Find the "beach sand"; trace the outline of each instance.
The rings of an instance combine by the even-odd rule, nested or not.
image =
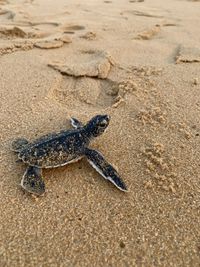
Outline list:
[[[165,1],[157,0],[132,1],[124,0],[101,1],[97,0],[80,1],[48,0],[2,0],[0,6],[0,153],[0,267],[57,266],[61,267],[82,266],[200,266],[200,123],[200,50],[199,45],[200,1],[172,0]],[[121,192],[92,169],[86,160],[63,167],[43,171],[47,190],[43,197],[34,197],[20,188],[20,182],[26,167],[17,161],[17,156],[10,150],[12,141],[19,137],[24,137],[31,141],[44,134],[70,128],[69,118],[74,116],[86,123],[95,114],[110,114],[111,121],[106,133],[94,140],[92,147],[98,149],[117,169],[128,186],[129,193]]]

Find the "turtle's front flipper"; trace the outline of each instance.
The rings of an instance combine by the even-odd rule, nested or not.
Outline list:
[[[16,152],[20,152],[26,145],[28,145],[29,142],[24,138],[19,138],[15,140],[14,140],[11,145],[11,147],[12,151]]]
[[[38,168],[33,166],[28,166],[30,167],[27,167],[26,171],[21,181],[21,186],[27,191],[34,194],[38,195],[42,195],[45,191],[45,185],[42,176],[42,170]]]
[[[71,118],[70,121],[72,126],[76,129],[81,129],[79,128],[83,127],[83,124],[78,120],[74,118]]]
[[[96,171],[100,173],[103,177],[111,182],[119,189],[123,191],[127,191],[127,188],[125,184],[117,172],[104,158],[98,151],[90,149],[86,149],[85,154],[89,162],[92,166],[92,167],[96,169]]]

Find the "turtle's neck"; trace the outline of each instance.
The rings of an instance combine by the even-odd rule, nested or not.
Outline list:
[[[91,130],[90,125],[86,124],[88,125],[86,125],[82,128],[82,132],[83,136],[87,138],[89,142],[93,140],[95,138],[92,131]]]

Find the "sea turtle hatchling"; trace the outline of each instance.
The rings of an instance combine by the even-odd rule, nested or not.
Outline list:
[[[18,158],[28,166],[21,181],[21,186],[28,192],[38,195],[42,195],[45,191],[45,185],[42,176],[42,168],[53,168],[65,165],[79,160],[85,156],[94,169],[98,172],[106,179],[113,183],[117,188],[123,191],[127,191],[127,187],[120,177],[118,173],[104,158],[101,153],[88,147],[92,139],[102,134],[109,124],[110,118],[108,115],[97,115],[90,120],[85,126],[75,118],[71,118],[71,124],[75,129],[64,130],[57,133],[52,133],[44,136],[30,143],[26,139],[22,138],[15,140],[12,144],[12,150],[18,153]]]

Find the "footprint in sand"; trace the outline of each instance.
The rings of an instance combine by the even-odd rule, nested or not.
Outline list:
[[[50,91],[48,96],[69,109],[73,110],[77,110],[93,109],[95,110],[109,107],[114,105],[116,102],[120,88],[118,83],[114,81],[109,80],[95,79],[87,77],[81,77],[77,78],[71,77],[63,77],[62,81],[54,86]]]
[[[71,57],[64,63],[51,63],[49,66],[59,71],[63,75],[61,80],[50,90],[49,97],[57,101],[61,104],[72,110],[90,108],[94,110],[111,107],[116,109],[120,104],[125,102],[126,95],[135,91],[137,91],[138,87],[133,80],[128,79],[117,81],[108,78],[111,68],[116,65],[110,55],[104,51],[95,51],[92,50],[88,51],[82,51],[82,53]],[[116,66],[115,70],[117,70]]]
[[[7,37],[28,38],[41,38],[49,36],[53,34],[55,35],[55,31],[53,28],[59,26],[57,25],[61,25],[59,23],[51,22],[40,22],[22,21],[18,21],[14,22],[12,21],[6,22],[5,18],[2,22],[1,20],[2,18],[0,14],[0,19],[1,25],[7,25],[5,26],[0,27],[0,32],[1,36]],[[12,16],[5,13],[8,19],[8,16]]]
[[[56,22],[32,22],[28,20],[24,21],[17,21],[9,23],[9,27],[11,28],[11,27],[20,29],[26,33],[26,36],[23,38],[36,39],[46,38],[48,37],[56,34],[57,28],[60,24]]]
[[[13,38],[24,38],[28,39],[43,38],[48,36],[52,34],[51,33],[45,32],[38,32],[33,30],[33,28],[31,28],[28,32],[27,27],[11,26],[7,26],[5,27],[0,27],[0,36],[8,39]]]
[[[24,42],[28,41],[33,43],[35,47],[42,49],[50,49],[62,47],[65,43],[69,43],[72,41],[66,34],[56,33],[54,27],[60,26],[60,23],[54,22],[50,22],[46,21],[46,22],[39,21],[35,22],[27,21],[17,21],[13,22],[11,21],[8,26],[0,27],[0,38],[10,40],[8,44],[6,49],[4,48],[1,49],[1,54],[4,54],[10,51],[14,52],[16,51],[15,46],[15,39],[24,39]],[[2,19],[1,15],[5,17],[4,20],[9,19],[13,19],[13,13],[9,11],[4,10],[0,10],[0,19]],[[79,28],[74,26],[74,29]],[[41,39],[37,41],[34,39]],[[21,26],[15,26],[19,24]],[[10,50],[10,46],[12,49]]]

